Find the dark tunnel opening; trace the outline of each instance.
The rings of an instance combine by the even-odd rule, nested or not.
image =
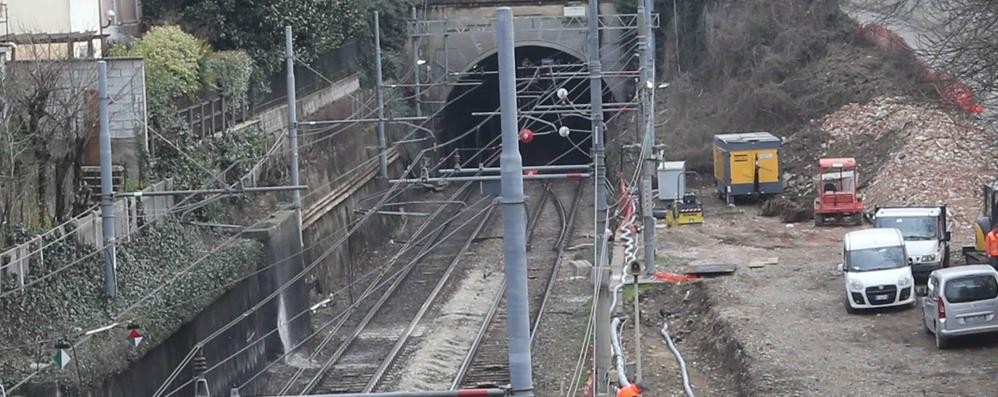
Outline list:
[[[556,164],[584,164],[590,162],[591,136],[591,123],[589,114],[590,88],[587,68],[584,61],[556,49],[536,46],[516,47],[519,130],[530,129],[534,134],[532,142],[519,142],[524,166]],[[441,155],[446,156],[443,163],[449,166],[459,159],[464,167],[498,166],[501,147],[499,105],[498,56],[493,54],[480,62],[464,75],[450,93],[444,115],[444,130],[440,142],[457,141],[442,148]],[[605,104],[613,101],[610,91],[604,82],[603,96]],[[567,92],[567,101],[560,100],[557,93],[561,87]],[[564,138],[559,132],[568,134]],[[492,113],[487,115],[474,113]]]

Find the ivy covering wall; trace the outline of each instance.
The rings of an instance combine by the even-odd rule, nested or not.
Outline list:
[[[154,226],[131,241],[118,246],[118,267],[119,299],[110,303],[105,299],[102,256],[95,255],[24,291],[0,299],[0,366],[7,387],[31,373],[28,362],[50,362],[54,349],[54,338],[66,337],[71,343],[79,340],[81,332],[114,323],[118,314],[159,287],[164,287],[124,317],[141,325],[145,340],[138,350],[126,344],[124,329],[116,329],[96,336],[76,349],[72,358],[80,363],[85,384],[92,385],[104,377],[127,369],[129,359],[135,359],[169,336],[206,306],[224,293],[232,281],[255,270],[262,259],[263,244],[249,240],[238,240],[206,258],[187,273],[180,273],[212,249],[221,245],[228,237],[205,229],[176,223],[165,223]],[[77,261],[90,250],[65,240],[46,249],[45,261],[47,269],[55,269]],[[45,371],[45,376],[76,386],[78,374],[71,366],[62,371]],[[183,274],[172,283],[165,282],[178,274]]]

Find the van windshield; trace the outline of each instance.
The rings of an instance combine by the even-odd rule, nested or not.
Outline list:
[[[891,247],[883,247],[853,250],[846,253],[846,261],[848,265],[849,271],[860,272],[891,269],[903,267],[907,265],[905,254],[902,246],[893,246]]]
[[[905,240],[936,240],[939,236],[937,218],[929,217],[876,217],[876,227],[881,228],[895,228],[900,230]]]
[[[957,278],[947,282],[945,288],[945,295],[948,302],[953,303],[959,303],[993,299],[998,298],[998,281],[993,275],[977,275],[965,277]]]

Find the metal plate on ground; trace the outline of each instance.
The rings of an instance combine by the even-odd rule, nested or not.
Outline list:
[[[708,275],[717,275],[730,274],[735,272],[737,268],[737,264],[725,263],[708,263],[706,264],[691,264],[687,266],[687,274]]]
[[[753,259],[749,262],[748,267],[753,269],[766,267],[768,265],[774,265],[778,264],[778,257],[770,257],[768,258],[759,258]]]

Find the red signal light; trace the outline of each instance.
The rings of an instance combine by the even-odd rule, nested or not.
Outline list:
[[[524,128],[519,132],[518,137],[519,140],[524,143],[530,143],[534,139],[534,135],[535,135],[533,131],[527,128]]]

